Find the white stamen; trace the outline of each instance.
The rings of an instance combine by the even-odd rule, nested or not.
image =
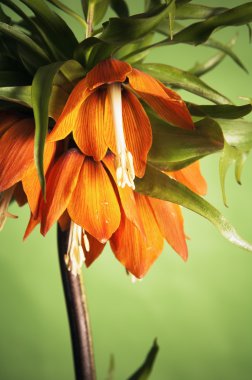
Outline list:
[[[0,194],[0,231],[2,230],[6,221],[7,217],[13,218],[17,218],[18,217],[8,212],[8,207],[11,200],[14,192],[15,186],[13,186]]]
[[[131,278],[131,282],[134,284],[138,282],[141,282],[143,280],[136,277],[131,273],[130,272]]]
[[[65,262],[68,270],[71,271],[72,274],[76,276],[81,273],[81,268],[85,260],[85,257],[84,252],[82,246],[82,237],[83,231],[82,227],[81,227],[73,222],[71,222],[68,246],[67,253],[64,258],[65,258]]]
[[[83,237],[84,245],[86,252],[89,252],[90,250],[90,244],[87,236],[84,230],[83,231]]]
[[[126,185],[134,189],[135,189],[134,180],[135,174],[132,155],[127,149],[124,135],[122,113],[122,105],[121,84],[119,83],[108,84],[108,91],[110,98],[110,102],[112,111],[114,128],[115,129],[116,149],[117,153],[115,161],[116,175],[118,187],[119,186],[123,188]]]

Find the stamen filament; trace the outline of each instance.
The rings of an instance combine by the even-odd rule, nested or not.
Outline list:
[[[83,230],[81,226],[78,225],[73,222],[71,222],[70,230],[69,235],[68,247],[67,252],[65,256],[65,261],[67,268],[75,276],[81,273],[81,268],[85,260],[85,257],[84,252],[82,246],[82,237],[86,236],[87,241],[88,240],[84,230]],[[86,243],[85,246],[86,248]]]
[[[134,167],[133,162],[133,157],[131,153],[127,150],[124,133],[123,126],[122,109],[122,105],[121,84],[119,83],[108,84],[108,92],[110,97],[110,101],[112,112],[114,128],[115,132],[116,148],[116,156],[115,163],[117,183],[122,189],[126,185],[134,189],[135,189],[134,181],[135,175]]]
[[[0,231],[2,230],[6,221],[7,217],[13,218],[17,218],[18,217],[8,212],[8,210],[9,204],[12,198],[15,188],[15,186],[14,186],[1,193],[0,196]]]

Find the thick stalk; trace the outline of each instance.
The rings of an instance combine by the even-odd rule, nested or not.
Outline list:
[[[65,263],[64,256],[67,252],[69,231],[62,232],[58,225],[58,247],[60,267],[61,274],[64,292],[66,303],[71,335],[76,380],[95,380],[96,376],[95,371],[93,355],[91,334],[87,307],[86,296],[83,287],[82,277],[78,275],[76,276],[68,271]]]

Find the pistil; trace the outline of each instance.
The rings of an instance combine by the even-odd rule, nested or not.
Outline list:
[[[132,153],[127,150],[124,133],[123,126],[122,109],[122,105],[121,84],[119,83],[108,84],[108,90],[112,112],[116,143],[116,154],[115,165],[117,182],[118,186],[124,188],[126,185],[134,189],[135,189],[134,181],[135,175]]]

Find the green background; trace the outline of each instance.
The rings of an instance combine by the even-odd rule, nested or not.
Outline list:
[[[252,255],[226,242],[208,222],[190,212],[185,211],[185,229],[191,239],[188,243],[190,256],[186,264],[166,245],[164,252],[143,281],[133,284],[108,247],[92,268],[83,270],[88,297],[93,334],[98,380],[106,380],[111,353],[115,359],[115,380],[126,379],[142,362],[155,337],[161,347],[151,379],[156,380],[214,380],[246,380],[252,378]],[[44,239],[37,230],[23,243],[22,238],[29,216],[28,207],[21,209],[14,206],[10,210],[19,216],[19,220],[8,220],[1,235],[0,262],[0,379],[70,380],[74,378],[68,325],[59,273],[56,246],[56,228],[52,229]],[[246,239],[252,241],[251,218],[252,158],[250,157],[244,168],[242,188],[235,183],[233,167],[227,178],[228,209],[223,206],[218,175],[218,154],[202,160],[202,171],[209,185],[207,199],[220,209]],[[250,71],[249,75],[245,74],[228,57],[213,73],[205,75],[204,80],[240,105],[239,95],[251,97],[252,87],[251,44],[249,46],[247,28],[226,29],[218,33],[224,42],[239,31],[239,38],[235,50]],[[188,70],[194,63],[214,54],[212,49],[204,47],[198,48],[183,46],[159,49],[152,52],[147,61],[160,61]],[[211,6],[239,6],[244,1],[211,1]],[[129,1],[132,11],[140,11],[142,1]],[[79,1],[73,0],[73,8],[80,9]],[[184,92],[185,99],[197,100]],[[76,33],[81,36],[82,31],[76,27]]]

